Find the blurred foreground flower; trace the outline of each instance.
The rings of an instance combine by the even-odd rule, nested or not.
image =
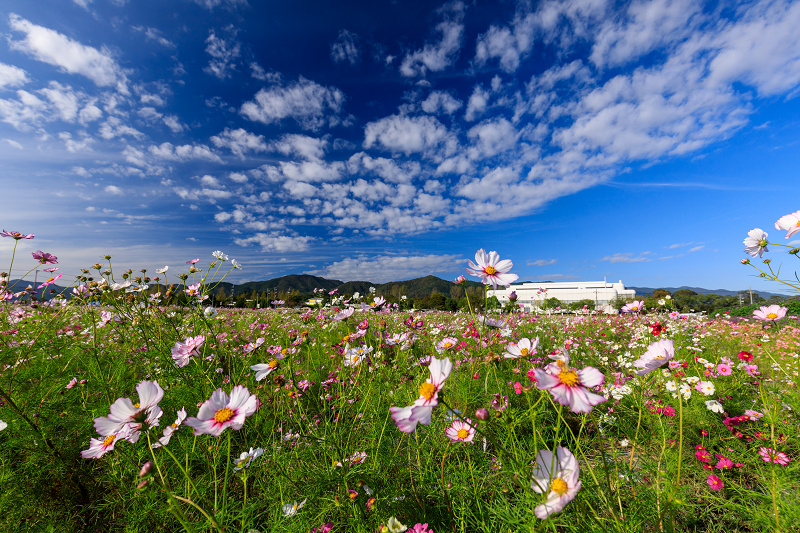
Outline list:
[[[650,344],[645,353],[638,359],[631,364],[638,369],[635,373],[640,376],[644,375],[662,366],[673,359],[675,350],[673,341],[670,339],[663,339]]]
[[[798,211],[784,216],[775,222],[775,228],[779,230],[788,232],[785,238],[790,238],[797,233],[800,232],[800,211]]]
[[[547,519],[551,514],[559,512],[574,498],[581,487],[578,462],[570,451],[558,445],[556,449],[556,456],[549,450],[538,451],[531,487],[536,493],[547,494],[547,500],[542,504],[537,506],[534,511],[536,516],[541,519]]]

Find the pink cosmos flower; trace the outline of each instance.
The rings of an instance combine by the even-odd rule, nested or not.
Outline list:
[[[623,313],[627,313],[638,312],[644,308],[644,301],[639,301],[635,300],[632,302],[628,303],[619,310]]]
[[[742,361],[748,362],[753,360],[753,354],[749,352],[745,351],[740,351],[737,355],[738,358]]]
[[[455,420],[449,428],[445,432],[448,438],[455,442],[468,443],[472,443],[475,435],[475,430],[470,426],[471,420],[466,418],[466,422],[459,420]]]
[[[470,274],[481,278],[481,282],[486,285],[491,284],[495,290],[498,285],[508,286],[519,278],[517,275],[508,273],[513,266],[512,260],[500,260],[496,250],[486,254],[485,249],[481,249],[476,252],[475,258],[476,262],[468,261],[469,266],[466,270]]]
[[[436,343],[435,348],[439,354],[440,353],[456,348],[459,342],[456,338],[452,337],[445,337]]]
[[[798,211],[784,216],[775,222],[775,228],[781,231],[786,231],[788,232],[785,238],[790,238],[798,232],[800,232],[800,211]]]
[[[33,239],[35,235],[33,234],[26,235],[18,232],[9,232],[4,229],[0,232],[0,236],[7,237],[11,237],[16,240],[27,239]]]
[[[32,252],[33,259],[37,260],[41,264],[58,264],[57,257],[52,255],[48,253],[37,250],[36,252]]]
[[[461,275],[454,279],[453,283],[459,285],[463,285],[465,282],[466,284],[466,278],[462,275]]]
[[[522,393],[523,388],[521,383],[517,381],[517,382],[514,383],[513,387],[516,394],[518,395]]]
[[[723,363],[721,363],[717,365],[717,371],[720,375],[725,376],[730,376],[732,373],[732,369],[730,365]]]
[[[714,467],[721,470],[725,470],[733,468],[734,464],[732,460],[723,455],[719,454],[715,454],[718,460],[717,464]]]
[[[669,361],[673,359],[675,351],[672,339],[662,339],[656,342],[651,343],[645,353],[638,359],[632,363],[634,367],[640,368],[635,373],[638,375],[644,375],[662,366]]]
[[[779,452],[771,448],[765,447],[759,447],[758,453],[762,460],[766,462],[773,462],[780,465],[785,466],[789,464],[790,460],[788,456],[783,452]]]
[[[784,317],[789,309],[778,305],[771,305],[767,307],[762,306],[760,309],[753,311],[754,317],[765,321],[776,321]]]
[[[152,444],[151,448],[156,448],[167,445],[171,438],[187,417],[187,412],[183,406],[177,413],[177,417],[174,423],[164,428],[162,437],[156,442]]]
[[[509,343],[506,347],[506,351],[504,354],[504,358],[513,359],[537,354],[537,350],[539,342],[538,336],[533,342],[527,338],[522,338],[516,343]]]
[[[708,484],[712,490],[720,490],[724,488],[724,484],[719,476],[713,475],[709,475],[707,479]]]
[[[241,429],[246,418],[254,413],[257,407],[257,397],[250,394],[247,388],[241,385],[237,385],[232,389],[230,397],[220,388],[212,393],[211,398],[202,404],[196,417],[189,417],[184,424],[194,428],[193,435],[209,434],[217,437],[228,427],[237,430]]]
[[[440,359],[432,358],[429,365],[430,377],[419,387],[420,397],[410,406],[402,408],[390,407],[392,417],[401,432],[412,433],[416,428],[417,422],[429,426],[433,407],[438,404],[438,392],[442,389],[444,382],[451,373],[453,366],[449,358]]]
[[[199,258],[196,258],[192,260],[186,262],[186,264],[194,265],[195,264],[199,261]]]
[[[748,237],[744,239],[743,243],[745,246],[744,252],[754,257],[757,255],[763,258],[763,253],[769,251],[767,248],[767,238],[768,234],[759,228],[756,228],[748,232]]]
[[[81,451],[81,456],[84,458],[99,458],[109,451],[113,450],[116,442],[122,439],[127,439],[130,435],[131,430],[126,424],[118,432],[110,434],[101,439],[91,438],[90,441],[90,446],[88,450]]]
[[[63,273],[59,273],[57,276],[49,278],[49,279],[44,282],[44,283],[37,287],[37,289],[41,289],[48,286],[52,284],[63,276]]]
[[[428,530],[428,523],[418,523],[413,526],[413,528],[408,530],[408,533],[434,533],[432,529]]]
[[[698,460],[699,460],[704,463],[709,463],[712,458],[712,456],[707,450],[703,449],[698,449],[695,454]]]
[[[66,389],[70,389],[74,387],[74,385],[78,382],[77,378],[73,377],[70,381],[65,387]]]
[[[199,281],[198,283],[192,284],[187,287],[184,291],[188,296],[194,296],[199,295],[201,284]]]
[[[110,414],[106,417],[99,417],[94,420],[94,427],[100,435],[106,437],[113,434],[118,434],[127,425],[131,429],[130,434],[125,438],[133,443],[137,442],[143,425],[147,423],[148,427],[157,426],[162,412],[158,404],[163,397],[164,391],[156,381],[143,381],[138,383],[136,387],[139,398],[139,402],[135,404],[128,398],[118,398],[110,408]]]
[[[536,492],[540,494],[547,494],[547,499],[543,504],[536,506],[534,511],[536,516],[543,520],[552,514],[560,511],[574,498],[581,487],[581,483],[579,479],[579,465],[573,453],[558,445],[555,456],[550,450],[542,450],[538,452],[531,487]]]
[[[200,355],[199,349],[204,342],[205,338],[202,334],[195,337],[189,337],[182,343],[177,341],[171,351],[172,357],[177,367],[183,367],[189,364],[190,360],[194,356]]]
[[[752,377],[760,376],[760,372],[757,365],[746,365],[745,368],[746,372]]]
[[[590,392],[589,389],[603,383],[605,376],[593,367],[586,367],[580,370],[573,369],[568,366],[569,360],[565,361],[561,359],[548,365],[546,370],[535,369],[535,380],[537,388],[541,390],[548,390],[561,405],[568,406],[574,412],[590,412],[595,405],[607,401],[604,397]]]

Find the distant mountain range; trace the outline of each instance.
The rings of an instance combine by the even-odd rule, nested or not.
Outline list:
[[[221,288],[229,295],[234,294],[272,292],[276,289],[283,293],[298,291],[302,294],[313,293],[314,289],[322,289],[327,292],[338,289],[339,294],[351,294],[358,292],[364,295],[368,293],[370,287],[374,287],[379,293],[386,294],[398,293],[412,298],[429,296],[433,293],[437,292],[449,297],[453,282],[430,275],[409,280],[388,282],[383,284],[366,281],[353,281],[345,282],[304,274],[290,275],[263,281],[252,281],[236,285],[226,282],[211,284],[214,294]],[[691,290],[699,294],[714,294],[726,296],[736,296],[738,291],[685,286],[678,287],[631,287],[626,288],[636,291],[637,296],[646,297],[658,288],[664,289],[672,293],[681,290]],[[67,297],[71,297],[71,291],[62,286],[54,285],[36,291],[37,298],[48,300],[54,296],[50,291],[55,290],[56,294],[64,292]],[[12,292],[17,292],[34,283],[29,281],[11,280]],[[787,297],[792,295],[784,293],[774,293],[762,291],[753,292],[767,299],[773,296]],[[473,287],[482,286],[479,282],[468,280],[465,285]]]

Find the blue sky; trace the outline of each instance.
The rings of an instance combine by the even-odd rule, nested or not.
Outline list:
[[[179,268],[195,256],[210,262],[212,250],[221,250],[245,266],[227,279],[235,282],[306,273],[342,280],[390,281],[434,274],[447,279],[460,275],[479,247],[511,259],[521,280],[619,280],[634,286],[678,286],[779,291],[739,263],[748,231],[761,226],[777,242],[787,242],[773,224],[781,216],[799,210],[800,119],[800,3],[783,1],[701,3],[682,0],[619,3],[601,0],[521,2],[285,2],[245,0],[5,0],[0,11],[0,149],[6,198],[0,218],[3,229],[36,234],[36,240],[20,241],[21,258],[38,249],[57,255],[66,279],[110,253],[117,268]],[[778,248],[771,256],[787,275],[795,267]],[[1,239],[0,253],[8,258],[13,240]]]

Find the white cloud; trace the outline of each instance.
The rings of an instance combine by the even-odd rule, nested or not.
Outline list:
[[[100,127],[99,132],[100,136],[107,140],[113,139],[117,137],[123,137],[128,136],[140,139],[144,137],[143,133],[123,123],[121,119],[114,116],[112,116],[107,118],[105,122]]]
[[[212,29],[206,41],[206,51],[211,57],[209,64],[204,70],[207,73],[215,76],[220,79],[225,79],[230,77],[231,73],[236,67],[234,62],[240,56],[241,50],[240,44],[233,39],[226,39],[218,37]]]
[[[526,262],[527,267],[528,266],[546,266],[558,263],[556,259],[551,259],[547,260],[543,259],[538,259],[540,260],[530,260]]]
[[[420,162],[412,161],[399,164],[394,159],[382,158],[383,157],[374,158],[363,152],[358,152],[350,157],[347,163],[348,170],[352,174],[373,174],[391,182],[402,183],[410,182],[416,178],[421,176],[422,172]]]
[[[432,91],[429,95],[421,104],[422,109],[427,113],[432,114],[438,114],[443,112],[447,114],[452,114],[463,106],[462,102],[453,97],[452,95],[444,91]]]
[[[71,87],[62,85],[54,81],[50,83],[48,88],[38,91],[42,94],[50,101],[57,110],[61,119],[66,122],[73,122],[77,116],[78,112],[78,96],[73,92]]]
[[[93,0],[73,0],[74,3],[79,6],[83,8],[88,10],[89,5],[91,4]]]
[[[178,133],[182,132],[185,128],[183,124],[179,120],[177,116],[173,115],[167,115],[163,117],[163,123],[174,133]]]
[[[249,180],[245,174],[238,172],[232,172],[228,174],[228,178],[237,183],[245,183]]]
[[[23,148],[22,144],[14,140],[10,139],[3,139],[1,140],[7,143],[14,148],[22,150]]]
[[[429,116],[410,117],[394,115],[367,124],[365,128],[365,135],[364,148],[370,148],[377,145],[394,152],[402,152],[406,154],[416,153],[452,155],[457,147],[457,139],[436,119]]]
[[[20,86],[25,84],[30,81],[25,70],[15,66],[2,63],[0,63],[0,90],[7,88]]]
[[[156,28],[148,27],[136,26],[132,28],[133,30],[143,32],[148,40],[153,41],[167,48],[175,48],[176,44],[164,37],[162,32]]]
[[[223,6],[229,8],[234,8],[240,5],[245,6],[249,5],[248,4],[247,0],[194,0],[197,4],[205,7],[210,10],[220,6]]]
[[[465,114],[465,119],[468,121],[473,121],[485,111],[489,100],[489,93],[480,86],[476,86],[473,91],[473,92],[468,101],[467,108]]]
[[[239,156],[241,159],[245,159],[245,154],[250,151],[257,152],[262,152],[268,150],[263,136],[251,133],[241,128],[234,130],[226,128],[223,132],[210,138],[213,144],[218,148],[227,148],[235,155]]]
[[[304,272],[307,274],[344,281],[368,281],[379,283],[417,278],[439,273],[447,273],[462,268],[463,258],[458,255],[440,255],[431,254],[411,256],[387,256],[369,257],[364,255],[335,262],[325,268]]]
[[[473,159],[491,157],[499,153],[513,149],[515,147],[517,138],[517,132],[513,125],[507,120],[502,117],[480,123],[469,130],[467,134],[473,144],[470,150],[470,157]]]
[[[112,56],[110,51],[104,48],[100,50],[80,43],[53,30],[33,24],[13,13],[8,16],[11,29],[25,34],[25,39],[17,41],[9,39],[9,45],[12,49],[24,52],[38,60],[58,67],[69,73],[82,75],[90,79],[97,85],[103,87],[116,85],[120,92],[126,93],[126,78],[124,73]]]
[[[628,263],[649,262],[653,260],[643,254],[635,257],[630,253],[615,253],[615,254],[601,258],[600,261],[608,261],[612,263]]]
[[[261,233],[259,232],[248,238],[240,239],[234,239],[235,243],[242,246],[247,246],[253,244],[260,246],[263,252],[268,252],[283,253],[304,251],[308,250],[310,244],[314,238],[307,236],[298,236],[282,235],[274,233]]]
[[[448,15],[449,20],[444,20],[436,26],[437,32],[441,33],[441,39],[438,43],[432,44],[428,43],[422,49],[407,54],[403,59],[400,66],[400,73],[405,77],[425,76],[428,71],[436,72],[442,71],[454,63],[458,56],[463,35],[464,28],[462,23],[464,6],[461,2],[454,2],[444,7],[452,11],[452,15]]]
[[[114,195],[122,195],[124,191],[121,188],[114,185],[109,185],[104,188],[104,192]]]
[[[282,137],[280,141],[276,141],[272,143],[271,148],[287,156],[297,156],[310,161],[320,160],[324,155],[328,142],[324,139],[316,138],[308,136],[296,134],[287,134]]]
[[[208,146],[200,144],[184,145],[173,146],[169,141],[157,146],[154,145],[149,147],[149,152],[156,157],[163,159],[175,161],[198,160],[207,160],[222,163],[222,159],[216,154],[212,152]]]
[[[286,86],[275,86],[268,89],[259,90],[253,101],[246,102],[241,108],[240,113],[250,120],[271,124],[287,118],[295,119],[303,128],[315,130],[325,125],[334,126],[342,122],[338,116],[341,112],[345,97],[339,89],[326,87],[301,77],[297,82]]]
[[[354,66],[358,62],[360,53],[358,46],[358,36],[347,30],[341,30],[336,40],[331,46],[331,56],[334,61],[338,63],[343,62],[347,62]]]

